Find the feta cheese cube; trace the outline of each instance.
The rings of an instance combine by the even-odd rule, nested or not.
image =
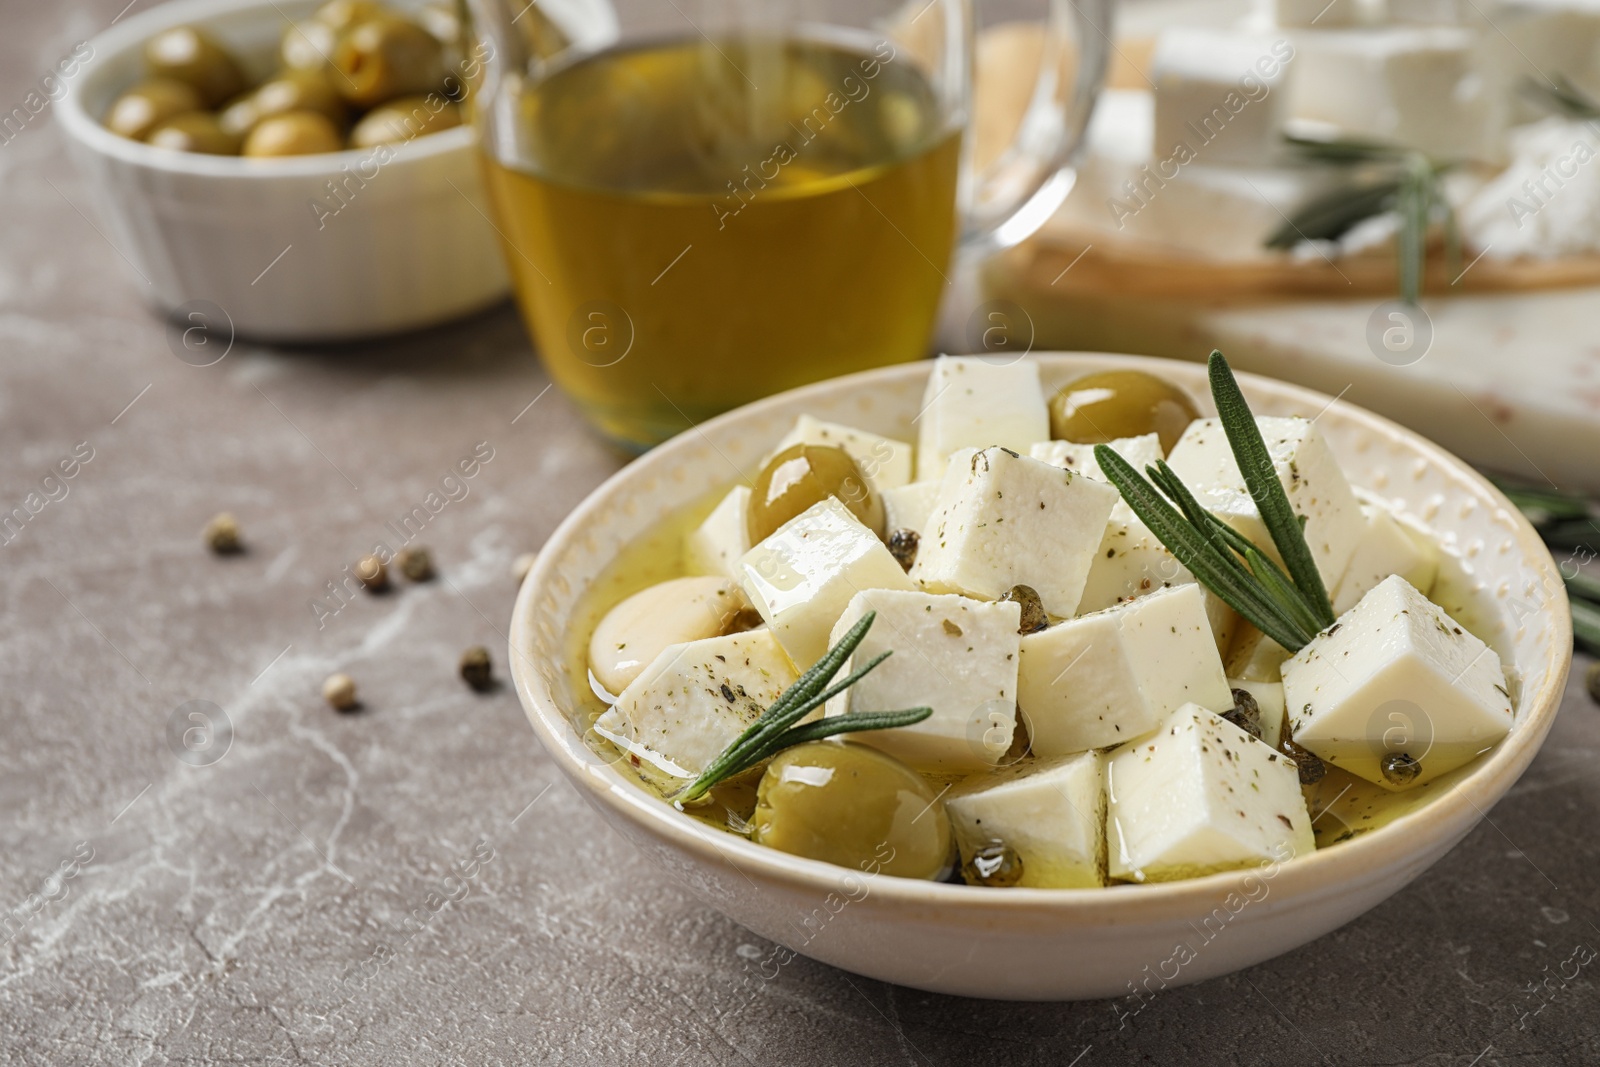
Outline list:
[[[1119,519],[1114,510],[1092,566],[1077,611],[1081,615],[1105,609],[1160,589],[1195,583],[1193,576],[1137,518]],[[1203,587],[1199,587],[1214,643],[1219,652],[1230,647],[1236,630],[1242,621],[1228,604]]]
[[[1035,755],[1057,756],[1113,745],[1145,734],[1177,707],[1192,702],[1221,712],[1233,707],[1233,700],[1211,632],[1198,584],[1190,584],[1151,593],[1116,607],[1063,622],[1022,638],[1018,696]]]
[[[664,649],[620,695],[618,701],[595,721],[595,730],[627,752],[637,755],[669,774],[686,778],[695,777],[798,678],[791,662],[770,631],[763,629],[671,645]]]
[[[1118,494],[1112,486],[997,447],[976,451],[966,464],[952,463],[941,483],[936,505],[921,542],[911,576],[927,589],[995,600],[1019,583],[1036,589],[1048,614],[1058,617],[1071,616],[1078,604],[1091,563]]]
[[[1021,886],[1039,888],[1086,888],[1105,884],[1105,799],[1103,757],[1095,751],[1076,756],[1024,764],[997,775],[986,775],[957,787],[947,797],[945,806],[964,864],[980,849],[996,844],[1008,845],[1022,861]]]
[[[964,772],[992,768],[1011,746],[1015,723],[1020,607],[1017,603],[985,603],[958,596],[875,588],[855,595],[834,628],[833,642],[870,610],[878,616],[841,674],[886,650],[894,653],[858,682],[828,702],[827,715],[929,706],[933,716],[911,726],[851,734],[852,739],[882,749],[921,771]]]
[[[1514,714],[1499,656],[1398,575],[1383,580],[1331,626],[1283,664],[1283,683],[1293,739],[1317,756],[1361,778],[1395,791],[1420,785],[1462,765],[1498,742],[1510,729]],[[1393,753],[1404,753],[1420,763],[1420,772],[1408,782],[1392,782],[1382,774],[1381,760]]]
[[[1344,574],[1331,594],[1335,613],[1341,614],[1353,607],[1368,592],[1390,575],[1399,575],[1425,595],[1431,589],[1438,571],[1438,549],[1424,531],[1410,527],[1384,506],[1358,491],[1365,526]]]
[[[1282,739],[1286,720],[1286,708],[1282,683],[1230,678],[1228,683],[1231,688],[1246,690],[1256,701],[1260,715],[1261,741],[1270,747],[1277,750]]]
[[[1154,145],[1156,157],[1166,159],[1182,146],[1189,148],[1189,160],[1198,158],[1208,164],[1259,165],[1269,163],[1282,154],[1280,134],[1284,120],[1286,61],[1294,57],[1294,50],[1287,41],[1253,37],[1235,31],[1194,28],[1169,28],[1159,33],[1151,61],[1150,77],[1155,92]]]
[[[1356,25],[1364,21],[1367,15],[1360,0],[1269,0],[1273,25],[1280,27],[1313,27],[1321,29],[1331,29]]]
[[[1032,458],[1063,468],[1076,471],[1109,485],[1109,480],[1102,471],[1094,452],[1097,445],[1055,440],[1036,442],[1029,447],[1029,454]],[[1141,473],[1149,466],[1164,458],[1158,433],[1148,434],[1111,440],[1109,446]],[[1126,508],[1125,504],[1118,503],[1120,508]]]
[[[905,485],[912,480],[913,450],[911,444],[841,424],[822,421],[804,413],[773,449],[773,455],[797,444],[825,445],[840,448],[854,460],[870,487],[880,492]]]
[[[1358,501],[1326,442],[1312,421],[1302,418],[1258,417],[1257,423],[1293,511],[1305,517],[1304,535],[1327,588],[1336,586],[1354,552],[1364,524]],[[1193,421],[1173,449],[1168,463],[1201,505],[1244,535],[1274,560],[1282,561],[1249,493],[1218,419],[1208,418]]]
[[[1290,760],[1202,707],[1190,703],[1172,712],[1151,735],[1112,753],[1107,762],[1108,816],[1108,872],[1111,878],[1138,882],[1176,880],[1287,859],[1314,851],[1313,833],[1295,767]]]
[[[1402,144],[1444,159],[1491,159],[1498,151],[1487,84],[1474,62],[1475,32],[1461,27],[1427,26],[1378,28],[1297,35],[1293,77],[1286,97],[1292,118],[1330,124],[1339,134]]]
[[[687,568],[693,574],[716,575],[738,579],[738,561],[749,550],[747,512],[752,489],[747,486],[737,486],[726,494],[709,515],[686,539],[684,551]]]
[[[912,589],[916,588],[882,542],[839,501],[831,497],[807,509],[748,551],[739,562],[739,580],[750,600],[794,662],[804,668],[814,663],[827,651],[830,632],[853,595],[862,589]]]
[[[1229,651],[1225,665],[1229,676],[1252,681],[1276,682],[1281,681],[1281,666],[1290,654],[1279,643],[1261,633],[1256,627],[1241,620],[1239,632]]]
[[[885,491],[882,495],[886,521],[885,528],[887,532],[903,529],[909,529],[921,533],[926,529],[928,519],[935,505],[940,484],[938,480],[915,482]]]
[[[916,476],[918,480],[938,479],[943,475],[949,455],[964,447],[985,448],[996,444],[1022,453],[1035,441],[1049,438],[1049,420],[1036,363],[1025,359],[1007,364],[993,363],[982,357],[940,357],[934,361],[922,400],[916,454]]]

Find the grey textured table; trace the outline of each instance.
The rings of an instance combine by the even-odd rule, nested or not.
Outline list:
[[[1285,957],[1233,977],[1161,994],[1125,1026],[1111,1004],[1023,1005],[959,1000],[897,989],[799,959],[769,981],[756,963],[770,948],[654,873],[557,779],[508,689],[476,696],[455,677],[456,655],[472,643],[500,650],[514,591],[508,568],[618,463],[548,384],[510,309],[395,343],[309,352],[240,347],[203,370],[177,361],[114,252],[86,217],[87,201],[46,113],[0,150],[0,510],[22,505],[63,457],[93,455],[0,552],[0,1063],[306,1063],[1201,1064],[1576,1064],[1600,1061],[1596,967],[1559,977],[1600,943],[1600,715],[1574,682],[1549,742],[1527,776],[1447,860],[1358,922]],[[494,456],[424,530],[442,577],[318,617],[310,604],[480,441]],[[66,10],[8,0],[0,17],[0,100],[8,110],[55,58],[108,22],[123,0]],[[206,767],[179,762],[169,738],[189,726],[188,701],[214,702],[233,724],[231,748]],[[223,508],[241,516],[249,553],[221,560],[202,550],[198,528]],[[342,717],[318,699],[321,678],[337,668],[358,678],[366,709]]]

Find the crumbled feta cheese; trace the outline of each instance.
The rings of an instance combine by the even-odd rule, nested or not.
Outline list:
[[[918,480],[938,479],[943,475],[948,457],[960,448],[999,445],[1020,452],[1049,436],[1049,418],[1040,383],[1037,363],[1024,359],[1008,364],[994,363],[983,357],[940,357],[934,361],[924,393],[918,423],[916,462]]]
[[[828,715],[930,706],[933,716],[907,727],[851,734],[852,739],[876,746],[918,769],[933,772],[963,772],[993,767],[1011,746],[1015,723],[1020,607],[1017,603],[986,603],[959,596],[876,588],[854,595],[830,636],[834,643],[868,611],[877,611],[875,622],[841,672],[841,677],[885,650],[894,653],[862,679],[828,702]]]
[[[1220,712],[1233,707],[1233,700],[1211,632],[1199,586],[1190,584],[1152,593],[1116,607],[1063,622],[1022,638],[1018,696],[1035,755],[1056,756],[1117,744],[1147,733],[1175,708],[1193,702]]]
[[[1189,703],[1171,713],[1151,734],[1112,753],[1107,761],[1109,877],[1137,881],[1168,881],[1278,861],[1313,852],[1314,840],[1296,769],[1290,760],[1204,708]]]
[[[751,491],[749,487],[741,485],[734,488],[720,501],[710,514],[687,538],[684,547],[685,561],[690,573],[738,578],[738,561],[749,549],[747,525],[747,512]]]
[[[773,455],[797,444],[825,445],[839,448],[852,457],[870,487],[880,492],[906,485],[912,480],[913,450],[911,444],[841,424],[822,421],[802,413],[794,426],[773,449]]]
[[[1499,656],[1398,575],[1383,580],[1331,626],[1283,664],[1283,683],[1293,739],[1317,756],[1353,774],[1392,790],[1417,786],[1466,763],[1499,741],[1510,729],[1514,714]],[[1394,781],[1382,774],[1383,758],[1402,753],[1420,762],[1420,773],[1408,780]]]
[[[1104,885],[1105,858],[1105,799],[1103,757],[1095,751],[1063,759],[1038,761],[973,779],[952,790],[944,803],[964,863],[970,861],[977,850],[999,843],[1011,847],[1022,861],[1021,886],[1040,888],[1080,888]]]

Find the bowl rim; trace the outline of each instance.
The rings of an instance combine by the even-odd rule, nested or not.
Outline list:
[[[508,660],[517,692],[536,735],[569,779],[582,784],[592,802],[610,808],[653,836],[704,861],[728,863],[741,876],[818,895],[850,892],[846,879],[859,882],[860,872],[764,847],[691,818],[621,776],[588,749],[522,650],[530,646],[534,603],[567,543],[582,535],[605,500],[636,477],[667,470],[693,439],[733,422],[754,418],[845,382],[867,390],[890,378],[928,372],[931,360],[862,371],[792,389],[727,412],[683,432],[623,467],[594,489],[551,533],[518,592],[509,634]],[[1347,401],[1262,375],[1238,373],[1244,392],[1263,386],[1317,411],[1341,403],[1341,413],[1386,436],[1398,435],[1423,456],[1461,476],[1511,517],[1517,547],[1552,591],[1550,653],[1542,662],[1518,665],[1522,672],[1521,722],[1491,754],[1449,790],[1383,826],[1345,842],[1279,863],[1272,878],[1299,900],[1345,892],[1345,887],[1407,863],[1408,842],[1421,824],[1438,824],[1427,837],[1455,844],[1517,779],[1538,751],[1559,708],[1572,658],[1570,609],[1556,564],[1531,524],[1485,476],[1423,436]],[[943,911],[958,907],[995,918],[1030,913],[1045,917],[1073,916],[1096,923],[1182,919],[1204,911],[1265,868],[1265,864],[1177,881],[1071,889],[989,888],[900,878],[872,879],[871,896],[899,910]],[[1098,365],[1157,372],[1189,361],[1085,351],[1034,352],[1028,357],[1052,362],[1060,357],[1093,359]]]
[[[347,167],[372,157],[379,146],[269,159],[222,156],[162,149],[115,134],[87,111],[81,96],[99,70],[141,47],[146,39],[169,28],[189,24],[204,26],[247,12],[283,11],[279,0],[169,0],[112,26],[88,40],[93,53],[67,82],[65,92],[55,103],[59,120],[70,137],[97,153],[131,165],[164,172],[254,182],[285,177],[333,177],[342,175]],[[386,166],[470,149],[477,135],[469,122],[457,127],[423,135],[389,148],[395,154]]]

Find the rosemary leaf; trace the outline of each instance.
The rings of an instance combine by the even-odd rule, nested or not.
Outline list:
[[[1594,606],[1583,600],[1572,600],[1571,605],[1575,643],[1584,651],[1596,656],[1600,656],[1600,607]]]
[[[1314,199],[1302,207],[1266,239],[1265,247],[1282,250],[1292,248],[1303,240],[1337,240],[1358,223],[1394,208],[1401,183],[1392,177],[1335,190]]]
[[[1305,598],[1322,629],[1333,624],[1335,618],[1330,599],[1297,517],[1277,476],[1273,462],[1251,411],[1222,352],[1213,350],[1209,359],[1209,375],[1213,396],[1220,420],[1252,498],[1294,585]]]
[[[1414,306],[1419,302],[1426,255],[1426,239],[1436,176],[1426,157],[1413,152],[1406,158],[1397,200],[1397,211],[1400,223],[1396,243],[1397,266],[1400,283],[1400,299]]]
[[[932,708],[924,706],[904,710],[877,712],[856,712],[828,717],[811,722],[798,724],[771,740],[766,747],[743,765],[729,773],[736,774],[767,759],[789,747],[846,733],[902,727],[920,722],[931,716]]]
[[[1246,552],[1245,557],[1252,573],[1273,595],[1274,602],[1282,605],[1295,623],[1305,630],[1314,634],[1322,628],[1304,599],[1275,564],[1255,547],[1251,546]]]
[[[1600,580],[1581,571],[1568,575],[1563,571],[1562,576],[1570,598],[1584,600],[1600,608]]]

